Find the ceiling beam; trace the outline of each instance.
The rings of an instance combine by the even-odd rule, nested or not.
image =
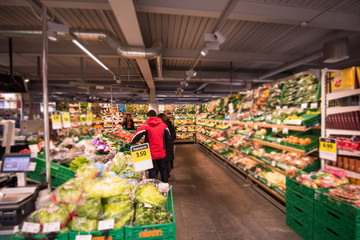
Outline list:
[[[322,10],[281,5],[256,2],[239,2],[230,15],[228,19],[233,19],[245,21],[251,21],[292,25],[296,25],[300,26],[301,23],[309,20],[321,13]],[[185,0],[180,1],[176,0],[169,0],[165,1],[161,0],[138,0],[135,6],[137,12],[146,12],[168,14],[218,18],[224,1],[212,0],[201,1]],[[340,12],[329,11],[324,13],[309,23],[308,27],[313,27],[342,30],[355,31],[360,31],[360,16],[358,15],[345,14]]]

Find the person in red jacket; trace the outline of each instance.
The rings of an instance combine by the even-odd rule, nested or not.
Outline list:
[[[153,162],[153,168],[149,170],[149,178],[156,178],[158,171],[160,171],[161,177],[162,182],[168,182],[168,177],[166,167],[166,148],[171,142],[171,138],[169,130],[164,122],[160,118],[156,117],[156,112],[153,110],[151,110],[147,113],[148,119],[145,124],[140,127],[135,133],[131,141],[131,145],[137,142],[145,135],[145,142],[149,143],[150,151]]]

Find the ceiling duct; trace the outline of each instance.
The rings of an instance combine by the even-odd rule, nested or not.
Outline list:
[[[324,50],[324,63],[334,63],[342,61],[349,58],[350,56],[349,38],[343,37],[345,38],[341,38],[335,39],[325,43],[323,48]]]

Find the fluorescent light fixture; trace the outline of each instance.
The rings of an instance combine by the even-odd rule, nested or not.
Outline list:
[[[27,78],[23,81],[26,83],[30,82],[29,81],[29,79]]]
[[[106,70],[108,71],[110,69],[106,66],[97,58],[90,52],[80,43],[76,40],[74,39],[71,41],[75,44],[88,55],[101,66]]]
[[[195,73],[197,72],[192,69],[191,69],[187,71],[186,70],[186,75],[189,77],[195,77],[197,73]]]
[[[208,54],[209,50],[207,47],[204,47],[201,51],[201,55],[204,56],[206,56]]]
[[[48,34],[48,39],[52,41],[57,41],[58,39],[58,33],[55,31],[50,31],[49,29]]]

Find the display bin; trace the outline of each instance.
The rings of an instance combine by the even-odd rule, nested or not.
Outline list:
[[[297,193],[306,198],[310,199],[314,199],[314,195],[315,191],[314,189],[306,186],[292,179],[287,176],[286,179],[286,191],[291,190]]]
[[[321,162],[320,159],[318,159],[316,160],[302,169],[302,171],[307,172],[305,173],[309,173],[319,170],[321,166]]]
[[[309,152],[315,149],[319,148],[319,140],[318,142],[319,137],[317,136],[307,135],[299,136],[299,137],[304,138],[309,138],[313,141],[311,143],[304,145],[288,143],[289,142],[282,141],[281,144],[282,145],[289,147],[298,149],[303,150],[306,152]]]
[[[332,210],[338,213],[337,215],[343,215],[345,216],[353,222],[360,223],[360,208],[357,208],[347,203],[335,198],[328,195],[327,195],[325,191],[321,191],[317,190],[315,193],[315,200],[324,207],[325,207],[330,210]]]
[[[71,170],[70,169],[60,165],[53,162],[51,162],[51,186],[56,187],[57,187],[61,185],[70,179],[75,178],[75,172]],[[46,173],[46,163],[44,159],[38,157],[34,160],[36,161],[36,166],[35,171],[26,173],[27,178],[29,178],[39,182],[41,182],[41,178],[40,173]]]
[[[313,228],[305,221],[309,218],[299,218],[298,216],[294,216],[289,214],[286,214],[286,224],[295,232],[305,240],[312,240],[313,238]],[[325,240],[326,238],[322,239],[320,240]],[[332,238],[328,238],[326,239],[330,239]]]
[[[76,232],[70,231],[68,235],[70,235],[69,236],[68,240],[75,240],[77,235],[92,235],[92,240],[124,240],[125,238],[124,234],[125,228],[120,228],[122,229],[117,229],[106,231],[102,231],[82,232]],[[63,239],[58,239],[61,240]]]
[[[302,126],[308,127],[312,127],[318,124],[320,124],[321,120],[321,114],[305,114],[300,116],[306,119],[302,121]]]
[[[67,232],[65,233],[56,234],[46,235],[37,235],[33,236],[29,234],[30,235],[22,236],[15,236],[17,235],[12,236],[11,240],[69,240],[69,233]]]
[[[172,214],[172,222],[170,223],[165,224],[147,225],[141,226],[125,227],[125,240],[137,240],[141,239],[152,240],[175,240],[176,238],[175,223],[175,219],[173,203],[172,190],[170,190],[168,196],[168,198],[165,204],[165,208]]]
[[[291,203],[294,206],[301,211],[308,213],[310,215],[312,215],[314,210],[314,199],[309,198],[292,190],[292,189],[287,188],[286,193],[286,195],[287,203]],[[288,211],[288,208],[286,208],[286,211]]]
[[[279,188],[275,186],[272,186],[271,189],[273,190],[281,196],[281,197],[286,198],[286,193]]]

